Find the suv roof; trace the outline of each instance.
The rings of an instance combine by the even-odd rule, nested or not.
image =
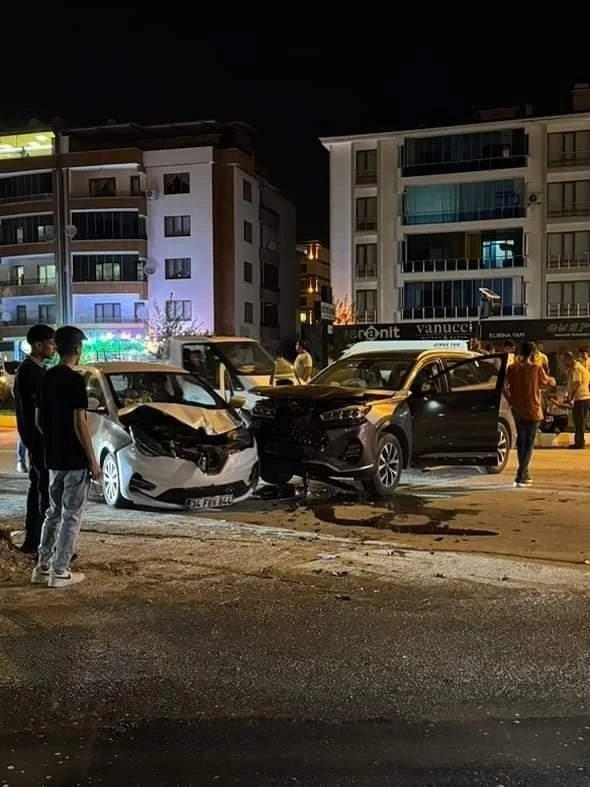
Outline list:
[[[456,358],[458,361],[464,358],[477,357],[480,353],[468,350],[450,349],[440,348],[420,351],[418,350],[379,350],[375,349],[360,351],[356,353],[350,353],[337,360],[349,360],[360,357],[388,357],[392,356],[409,357],[418,360],[430,358],[434,359],[443,357],[448,358]]]

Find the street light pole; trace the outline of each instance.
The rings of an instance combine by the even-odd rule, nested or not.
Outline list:
[[[54,143],[55,147],[54,194],[55,240],[56,286],[56,321],[63,326],[72,323],[72,286],[70,266],[70,242],[73,235],[69,219],[67,206],[68,198],[66,178],[63,166],[62,137],[59,131],[55,131]]]

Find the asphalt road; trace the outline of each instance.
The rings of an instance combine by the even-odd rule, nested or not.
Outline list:
[[[124,593],[81,597],[71,588],[71,607],[64,621],[48,595],[39,596],[43,611],[25,609],[20,591],[1,591],[0,785],[74,784],[177,785],[223,784],[268,785],[511,785],[587,787],[590,781],[589,651],[588,596],[582,592],[476,585],[463,582],[419,583],[358,581],[341,596],[327,583],[319,587],[307,582],[257,579],[174,583],[172,566],[169,586],[153,587],[150,596],[126,598]]]

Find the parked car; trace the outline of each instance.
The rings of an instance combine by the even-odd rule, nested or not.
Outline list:
[[[192,376],[186,371],[168,365],[120,362],[78,367],[85,380],[89,399],[89,423],[94,448],[102,469],[102,490],[107,504],[116,508],[131,503],[167,508],[204,509],[229,505],[247,498],[258,484],[258,465],[256,444],[251,431],[244,423],[236,409],[242,403],[236,400],[227,403],[203,381]]]
[[[485,466],[496,472],[504,468],[513,439],[513,423],[503,396],[503,390],[507,357],[502,354],[484,356],[461,350],[433,350],[424,352],[375,351],[349,354],[320,372],[309,385],[285,388],[257,388],[254,392],[266,398],[255,406],[253,425],[258,444],[262,478],[269,483],[285,483],[296,474],[319,480],[359,480],[371,495],[383,497],[393,494],[400,480],[403,468],[454,465]]]

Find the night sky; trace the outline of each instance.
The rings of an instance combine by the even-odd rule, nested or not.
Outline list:
[[[568,109],[569,92],[575,81],[590,81],[587,40],[575,41],[569,25],[567,39],[539,41],[539,35],[526,38],[512,28],[499,33],[459,31],[455,40],[450,35],[419,28],[418,21],[401,23],[397,11],[379,33],[374,30],[372,10],[353,18],[345,32],[307,29],[283,39],[290,24],[280,5],[252,31],[211,32],[206,39],[199,38],[208,27],[190,7],[171,3],[134,9],[53,11],[14,17],[26,32],[26,40],[12,34],[6,15],[2,24],[0,122],[7,128],[25,124],[31,116],[47,121],[59,116],[69,124],[100,124],[113,117],[118,121],[244,120],[258,129],[261,158],[269,165],[271,180],[296,203],[299,239],[328,239],[328,156],[317,139],[323,135],[400,129],[473,120],[475,109],[532,103],[537,114]]]

